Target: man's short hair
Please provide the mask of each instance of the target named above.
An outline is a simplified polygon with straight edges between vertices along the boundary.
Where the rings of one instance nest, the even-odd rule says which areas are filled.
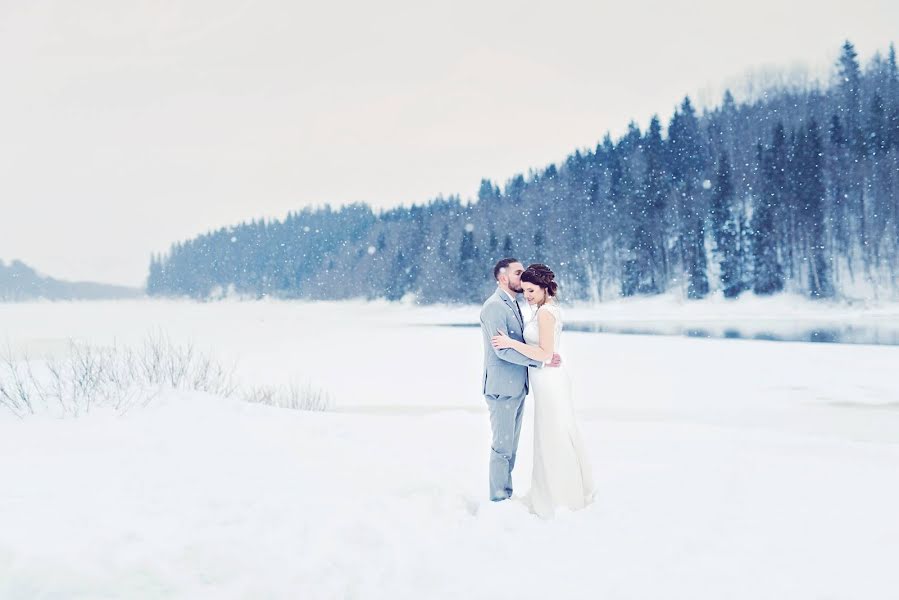
[[[513,263],[520,262],[517,258],[504,258],[496,263],[494,270],[494,278],[498,281],[499,276],[501,272]]]

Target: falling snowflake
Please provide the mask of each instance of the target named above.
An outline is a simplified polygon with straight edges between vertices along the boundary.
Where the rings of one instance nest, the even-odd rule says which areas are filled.
[[[470,223],[467,223],[464,228],[466,232],[473,232],[475,227],[474,228],[474,224]]]
[[[702,183],[702,187],[707,190],[711,188],[712,185],[710,180],[709,179],[705,179]]]
[[[376,248],[373,246],[369,246],[367,249],[367,251],[369,255],[373,255],[376,251]]]

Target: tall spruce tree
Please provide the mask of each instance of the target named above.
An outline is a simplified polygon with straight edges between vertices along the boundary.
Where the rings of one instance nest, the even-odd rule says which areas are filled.
[[[761,166],[762,190],[754,205],[751,223],[751,245],[753,257],[753,291],[759,295],[769,295],[782,291],[784,287],[784,273],[778,250],[778,238],[776,224],[776,218],[782,193],[783,167],[779,162],[782,158],[782,149],[763,149],[760,144],[758,151]],[[775,143],[783,143],[783,127],[777,127],[774,137]]]
[[[799,203],[802,211],[802,228],[805,233],[803,254],[808,263],[808,294],[815,298],[832,296],[833,291],[830,279],[829,262],[826,255],[824,223],[824,205],[825,187],[822,159],[823,147],[817,123],[813,117],[802,135],[797,160],[801,165],[796,176],[801,182]]]
[[[705,297],[709,290],[705,241],[705,218],[707,209],[704,205],[704,197],[702,191],[703,174],[705,168],[704,149],[702,144],[700,126],[690,99],[686,97],[675,114],[669,127],[669,162],[676,185],[680,211],[679,225],[680,229],[678,243],[681,250],[682,267],[686,278],[688,298],[697,299]]]
[[[739,242],[740,229],[738,208],[735,201],[735,193],[732,181],[730,162],[725,152],[719,159],[711,206],[711,217],[715,247],[715,255],[719,264],[721,287],[724,296],[728,298],[737,297],[744,289],[744,275],[742,271],[742,260]]]

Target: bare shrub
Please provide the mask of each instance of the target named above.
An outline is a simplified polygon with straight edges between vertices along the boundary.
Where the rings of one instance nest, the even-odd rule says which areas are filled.
[[[6,408],[20,418],[25,415],[34,413],[34,401],[37,395],[32,383],[33,377],[29,371],[27,359],[24,367],[13,360],[10,348],[8,344],[4,354],[0,361],[0,405]]]
[[[33,413],[39,408],[67,416],[77,416],[90,412],[94,406],[110,407],[121,413],[136,405],[145,405],[163,389],[196,390],[228,397],[236,391],[232,371],[208,356],[196,351],[192,345],[175,344],[162,334],[148,336],[137,348],[119,346],[103,347],[70,340],[66,357],[37,361],[26,356],[17,361],[8,345],[0,361],[0,404],[20,418]]]
[[[294,383],[286,386],[252,386],[242,392],[242,399],[248,402],[289,409],[313,411],[327,411],[333,408],[333,400],[331,395],[309,383],[299,384]]]
[[[16,360],[8,344],[0,360],[0,408],[5,408],[21,419],[39,410],[74,417],[90,412],[93,407],[100,406],[122,413],[135,406],[145,406],[163,390],[201,391],[224,397],[236,396],[244,401],[297,410],[324,411],[334,407],[330,395],[308,383],[283,386],[254,386],[240,389],[234,381],[234,366],[227,368],[211,357],[199,351],[191,344],[176,344],[162,333],[148,335],[137,347],[114,345],[105,347],[70,341],[65,357],[38,361],[28,356]]]

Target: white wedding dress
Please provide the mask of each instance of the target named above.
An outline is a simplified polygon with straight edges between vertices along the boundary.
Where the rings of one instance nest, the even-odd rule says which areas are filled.
[[[593,500],[594,489],[591,470],[584,445],[576,423],[572,400],[570,379],[564,364],[558,368],[529,368],[529,380],[534,406],[534,439],[532,484],[527,496],[531,511],[544,518],[552,517],[556,508],[563,507],[573,510],[581,509]],[[524,340],[529,345],[539,345],[538,314],[542,311],[549,311],[555,318],[554,352],[560,353],[560,338],[562,330],[561,310],[555,305],[544,304],[535,313],[524,329]]]

